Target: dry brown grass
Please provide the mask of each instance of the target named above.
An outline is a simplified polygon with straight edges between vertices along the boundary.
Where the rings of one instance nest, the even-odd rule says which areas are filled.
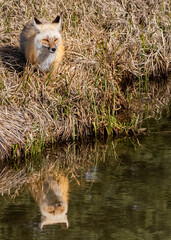
[[[13,194],[18,192],[21,188],[25,184],[28,182],[28,178],[25,169],[23,169],[17,172],[16,171],[12,169],[8,169],[6,166],[0,173],[0,193],[1,195],[8,194],[8,195]]]
[[[133,111],[129,115],[130,102],[126,92],[128,80],[136,82],[138,78],[143,80],[158,76],[166,75],[171,61],[171,9],[170,0],[160,1],[134,0],[79,1],[67,0],[53,1],[44,0],[40,1],[9,0],[0,2],[1,9],[0,14],[1,21],[0,30],[0,55],[1,59],[0,68],[0,158],[11,154],[11,148],[14,155],[20,154],[20,148],[24,148],[26,152],[39,152],[46,142],[61,140],[65,141],[71,138],[78,138],[106,132],[106,134],[126,132],[136,127],[135,121],[131,119]],[[35,16],[51,21],[59,12],[63,12],[63,35],[66,52],[63,62],[55,79],[49,76],[45,78],[41,73],[34,71],[32,67],[28,66],[19,50],[19,36],[25,23]],[[139,96],[136,91],[134,97]]]

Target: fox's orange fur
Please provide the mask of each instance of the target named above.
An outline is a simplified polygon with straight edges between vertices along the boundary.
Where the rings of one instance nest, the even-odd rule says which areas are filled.
[[[57,17],[51,24],[47,23],[41,23],[38,19],[34,18],[34,20],[28,23],[24,28],[20,36],[20,43],[21,49],[26,57],[27,61],[34,65],[39,65],[42,71],[46,72],[50,72],[51,71],[56,72],[60,62],[61,62],[64,54],[64,46],[61,34],[60,33],[61,24],[61,20],[60,16],[57,16]]]

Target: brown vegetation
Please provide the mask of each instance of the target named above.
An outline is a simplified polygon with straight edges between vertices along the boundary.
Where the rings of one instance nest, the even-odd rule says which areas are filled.
[[[168,75],[171,58],[171,11],[170,0],[163,1],[131,0],[81,1],[66,0],[56,1],[43,0],[39,2],[22,0],[12,1],[7,1],[0,3],[1,10],[0,14],[1,20],[0,30],[1,34],[0,47],[0,159],[12,153],[18,155],[21,149],[25,149],[25,153],[30,152],[34,153],[40,151],[46,142],[51,142],[60,140],[65,141],[71,139],[100,134],[116,134],[136,129],[139,121],[139,114],[136,108],[138,100],[146,97],[150,98],[158,92],[156,87],[149,87],[149,79]],[[24,24],[35,16],[51,21],[59,12],[62,12],[63,24],[63,35],[66,53],[63,61],[55,78],[49,75],[45,77],[31,66],[27,65],[24,58],[19,50],[19,37]],[[170,96],[170,85],[161,93],[165,94],[166,89]]]

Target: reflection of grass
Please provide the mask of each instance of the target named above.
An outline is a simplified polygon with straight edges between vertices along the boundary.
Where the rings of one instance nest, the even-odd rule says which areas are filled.
[[[21,154],[21,147],[27,153],[34,155],[41,152],[47,142],[75,140],[86,136],[115,135],[132,133],[137,129],[137,125],[142,118],[139,110],[138,99],[153,97],[153,94],[159,96],[160,91],[150,85],[150,78],[167,73],[170,60],[170,4],[169,0],[155,3],[143,1],[124,1],[120,2],[111,0],[105,1],[84,2],[69,0],[55,5],[50,1],[43,0],[43,4],[36,1],[18,2],[9,0],[1,4],[1,26],[2,32],[0,52],[1,61],[0,66],[0,133],[1,137],[0,148],[0,157],[3,158],[12,152],[14,158]],[[63,11],[63,35],[66,52],[64,59],[55,78],[50,73],[47,77],[27,64],[23,56],[19,51],[18,44],[19,36],[24,24],[34,16],[45,18],[51,22],[57,13]],[[162,93],[167,92],[164,88]],[[52,11],[50,15],[48,9]]]
[[[86,144],[78,145],[74,144],[62,145],[53,149],[46,149],[46,155],[40,154],[36,156],[32,157],[32,159],[28,158],[24,161],[14,158],[13,157],[12,163],[9,167],[5,167],[1,166],[0,181],[0,194],[11,193],[16,193],[22,188],[27,185],[47,178],[51,175],[60,175],[60,174],[68,176],[79,184],[77,177],[81,174],[88,170],[92,166],[97,166],[99,162],[107,162],[110,164],[116,164],[116,169],[119,162],[116,152],[116,146],[117,142],[110,141],[101,143],[97,141],[90,144]]]

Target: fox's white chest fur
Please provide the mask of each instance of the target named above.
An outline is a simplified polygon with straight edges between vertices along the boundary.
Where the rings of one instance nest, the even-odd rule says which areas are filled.
[[[45,72],[49,72],[56,57],[58,48],[61,43],[61,36],[59,32],[57,32],[55,28],[50,29],[52,30],[47,30],[36,35],[34,39],[34,44],[36,51],[37,58],[40,68]],[[41,41],[43,39],[47,39],[45,38],[52,39],[56,38],[58,39],[58,43],[57,43],[55,48],[56,48],[55,52],[51,52],[49,49],[51,48],[43,45]]]
[[[57,52],[53,53],[50,53],[47,49],[43,48],[39,48],[41,49],[38,49],[36,55],[37,55],[37,59],[40,67],[44,72],[49,72],[56,57]]]

